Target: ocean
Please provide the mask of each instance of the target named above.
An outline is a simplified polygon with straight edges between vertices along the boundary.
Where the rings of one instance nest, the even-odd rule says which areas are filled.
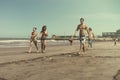
[[[18,38],[0,38],[0,48],[5,48],[18,47],[27,47],[28,46],[29,40],[28,39]]]
[[[25,38],[0,38],[0,48],[7,48],[20,47],[29,47],[30,41],[29,39]],[[46,40],[47,46],[56,46],[69,45],[70,44],[68,40]],[[40,44],[40,40],[38,40],[38,44],[40,47],[41,42]]]

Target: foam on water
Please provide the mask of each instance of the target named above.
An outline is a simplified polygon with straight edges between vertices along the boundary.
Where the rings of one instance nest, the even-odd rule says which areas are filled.
[[[4,48],[13,47],[27,47],[29,42],[29,40],[0,40],[0,47]]]
[[[20,42],[28,42],[30,40],[0,40],[0,43],[7,43]]]
[[[22,40],[0,40],[0,48],[5,48],[18,47],[29,47],[30,40],[24,40],[20,39]],[[47,40],[46,43],[47,41],[47,46],[55,46],[59,45],[57,46],[62,45],[68,44],[70,43],[66,40],[58,40],[60,41],[52,40]],[[40,46],[41,42],[40,44],[40,40],[38,40],[38,46]]]

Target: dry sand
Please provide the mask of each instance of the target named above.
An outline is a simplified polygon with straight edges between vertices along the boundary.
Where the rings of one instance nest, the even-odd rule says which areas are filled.
[[[47,52],[44,54],[37,53],[33,53],[33,54],[38,55],[45,55],[42,57],[38,58],[29,60],[19,61],[14,62],[5,64],[0,64],[0,80],[120,80],[119,72],[120,66],[120,44],[116,46],[114,46],[113,42],[95,42],[92,49],[88,48],[86,54],[83,56],[78,55],[77,52],[79,48],[79,45],[67,46],[59,46],[49,47],[47,48]],[[26,53],[27,48],[11,48],[7,49],[0,49],[0,56],[4,56],[21,55],[31,55]],[[54,53],[53,55],[49,55],[47,54],[51,54]]]

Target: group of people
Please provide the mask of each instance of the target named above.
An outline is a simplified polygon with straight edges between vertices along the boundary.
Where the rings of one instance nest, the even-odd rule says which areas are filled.
[[[42,28],[42,31],[41,29],[39,36],[36,30],[38,29],[35,27],[33,27],[33,30],[31,34],[30,41],[30,47],[28,52],[31,53],[32,48],[32,44],[33,42],[37,50],[37,52],[39,52],[38,45],[38,44],[37,40],[40,39],[41,43],[41,52],[44,53],[45,51],[46,45],[46,41],[45,41],[47,36],[48,36],[47,28],[45,24]]]
[[[69,40],[72,46],[73,39],[74,41],[74,36],[76,36],[76,34],[79,30],[80,47],[79,54],[84,54],[85,52],[85,48],[86,38],[88,35],[88,41],[89,47],[93,48],[92,47],[92,43],[95,37],[93,32],[92,29],[93,28],[88,28],[84,22],[84,18],[80,18],[80,23],[77,27],[77,29],[76,29],[74,34],[70,40]],[[47,35],[48,37],[47,27],[45,26],[43,26],[41,32],[40,33],[40,37],[39,38],[41,41],[41,52],[44,53],[46,45],[46,42],[45,42]],[[38,35],[36,31],[37,28],[35,26],[33,29],[33,33],[32,31],[30,41],[30,45],[29,54],[31,51],[32,47],[32,43],[34,43],[36,47],[37,51],[38,52],[39,52],[38,49],[37,38],[38,40]]]

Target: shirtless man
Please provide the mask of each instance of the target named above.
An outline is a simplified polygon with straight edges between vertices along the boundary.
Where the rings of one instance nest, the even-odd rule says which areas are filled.
[[[84,19],[82,17],[80,20],[80,24],[78,25],[76,30],[74,34],[75,37],[76,35],[76,34],[79,30],[80,43],[80,47],[79,54],[82,54],[82,56],[85,52],[85,44],[86,36],[88,33],[88,29],[85,23],[84,24]]]
[[[36,48],[38,53],[38,49],[37,40],[37,35],[38,35],[36,31],[38,29],[35,27],[33,27],[33,32],[31,34],[30,43],[30,47],[28,52],[31,53],[32,48],[32,44],[33,42]]]
[[[88,35],[88,47],[91,47],[92,49],[92,45],[94,38],[95,40],[94,32],[93,34],[92,28],[89,28]]]

